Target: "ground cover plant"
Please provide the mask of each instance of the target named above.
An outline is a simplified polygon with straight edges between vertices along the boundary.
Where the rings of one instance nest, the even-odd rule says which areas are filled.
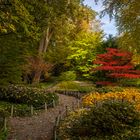
[[[0,139],[2,140],[6,140],[7,136],[7,129],[4,128],[4,121],[5,117],[9,116],[8,115],[8,112],[4,109],[6,108],[2,108],[0,105]]]
[[[116,140],[127,139],[133,140],[140,139],[139,127],[140,123],[140,116],[139,112],[135,109],[134,105],[126,100],[123,101],[119,99],[114,100],[110,99],[106,99],[108,100],[103,100],[98,102],[89,110],[81,110],[73,113],[61,123],[59,129],[59,133],[60,139],[82,140]]]
[[[80,93],[88,93],[94,90],[95,88],[93,84],[87,84],[86,82],[82,82],[84,83],[82,84],[81,85],[82,81],[77,82],[75,81],[61,81],[63,82],[59,82],[55,87],[55,89],[61,91],[59,90],[64,91],[78,91]]]
[[[46,102],[48,104],[52,103],[53,100],[57,100],[58,98],[58,96],[57,95],[53,93],[49,93],[44,90],[43,90],[36,88],[27,87],[11,85],[7,87],[4,87],[0,88],[0,100],[1,100],[14,103],[18,103],[22,104],[33,105],[35,107],[41,106],[42,105]]]
[[[62,81],[72,81],[76,80],[76,75],[75,71],[69,71],[61,73],[60,77],[59,75],[59,80]]]
[[[83,97],[83,104],[86,106],[93,106],[97,101],[101,101],[105,99],[114,99],[127,100],[135,104],[136,109],[138,109],[139,111],[140,107],[140,90],[135,88],[124,88],[123,91],[114,91],[113,93],[113,91],[106,93],[103,94],[102,92],[102,94],[98,92],[88,94]]]
[[[0,101],[0,107],[3,111],[3,114],[6,114],[6,118],[7,117],[11,116],[11,109],[13,105],[13,116],[21,116],[19,117],[27,116],[31,116],[31,106],[30,106],[26,104],[21,104],[13,103],[2,101]]]

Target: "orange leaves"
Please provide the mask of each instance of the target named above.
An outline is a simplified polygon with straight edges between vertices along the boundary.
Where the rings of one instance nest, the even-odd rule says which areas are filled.
[[[123,102],[123,100],[127,100],[135,104],[136,108],[136,109],[140,110],[140,91],[138,89],[132,88],[125,88],[127,89],[123,89],[125,90],[121,92],[109,92],[105,94],[100,94],[98,93],[99,92],[91,93],[83,97],[83,105],[88,106],[90,106],[95,105],[93,104],[97,101],[101,101],[107,99],[121,99]]]

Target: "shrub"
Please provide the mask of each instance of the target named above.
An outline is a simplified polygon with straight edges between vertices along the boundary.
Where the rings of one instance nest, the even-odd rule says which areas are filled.
[[[4,110],[5,109],[0,107],[0,140],[6,140],[7,136],[7,130],[4,130],[4,118],[8,116],[8,112]]]
[[[85,118],[89,117],[87,121],[91,128],[91,133],[93,133],[96,135],[101,136],[99,135],[107,136],[114,135],[118,135],[118,133],[125,133],[126,129],[128,131],[132,129],[132,130],[137,126],[139,126],[140,118],[140,114],[136,111],[134,105],[128,102],[128,101],[116,100],[107,99],[99,102],[92,108],[90,112]]]
[[[81,121],[79,121],[81,117],[82,116],[87,112],[83,109],[79,109],[81,110],[76,110],[75,112],[71,112],[69,116],[65,118],[65,120],[61,122],[59,128],[58,127],[58,132],[60,140],[63,139],[61,140],[66,139],[72,139],[72,135],[71,132],[73,128],[74,123],[77,122],[77,124]]]
[[[135,108],[132,103],[131,103],[127,101],[117,100],[112,100],[111,99],[107,100],[99,101],[95,106],[90,109],[92,110],[88,110],[83,113],[77,113],[77,112],[67,118],[60,126],[59,131],[61,139],[85,140],[120,140],[125,139],[130,140],[135,139],[140,139],[139,128],[140,120],[140,116],[139,112],[135,110]]]
[[[72,81],[63,81],[59,83],[56,85],[57,90],[58,89],[62,89],[65,90],[74,89],[72,90],[78,89],[80,85],[79,84]]]
[[[7,112],[2,108],[0,108],[0,131],[1,131],[4,125],[4,119],[7,115]]]
[[[94,91],[99,93],[103,93],[114,92],[122,92],[123,90],[123,88],[119,87],[104,87],[100,88],[95,88]]]
[[[133,87],[131,86],[136,87],[140,87],[140,79],[122,79],[120,80],[119,81],[119,85],[126,87],[131,87],[129,86]]]
[[[97,85],[112,85],[113,83],[117,83],[117,82],[120,78],[131,79],[136,79],[140,78],[140,71],[135,69],[135,67],[133,63],[132,62],[132,58],[133,54],[129,52],[120,50],[121,49],[110,48],[106,48],[107,52],[103,54],[99,54],[94,62],[94,64],[96,64],[100,65],[93,69],[93,71],[100,71],[104,73],[107,80],[108,81],[102,81],[104,80],[98,81]],[[105,79],[104,76],[103,79]]]
[[[1,101],[0,102],[0,109],[3,110],[3,114],[6,116],[10,116],[12,104],[14,107],[14,113],[13,111],[14,116],[27,116],[31,115],[31,111],[29,110],[31,110],[29,106],[25,104],[15,104],[7,102]],[[1,117],[1,113],[0,115]]]
[[[0,140],[7,140],[8,131],[7,130],[3,130],[3,128],[0,132]]]
[[[76,73],[73,71],[69,71],[61,73],[60,77],[59,78],[60,81],[74,81],[76,78]]]
[[[1,100],[14,103],[24,104],[33,105],[35,107],[37,107],[43,105],[45,102],[48,103],[52,102],[52,100],[56,100],[57,102],[58,96],[56,94],[52,93],[47,93],[45,90],[37,89],[38,88],[24,87],[11,85],[7,87],[0,88],[0,100]]]
[[[92,106],[94,105],[96,101],[101,101],[105,99],[114,99],[127,100],[131,102],[135,103],[136,108],[139,110],[140,110],[140,91],[138,89],[132,88],[127,88],[122,91],[121,92],[121,88],[119,92],[119,88],[118,87],[118,91],[111,91],[105,94],[102,93],[101,95],[99,92],[90,93],[90,94],[84,96],[83,99],[83,105],[88,106]]]
[[[56,85],[56,89],[59,90],[70,90],[79,91],[81,93],[88,93],[94,90],[94,87],[92,86],[86,86],[88,85],[84,86],[81,86],[80,84],[73,81],[63,81],[61,82]]]

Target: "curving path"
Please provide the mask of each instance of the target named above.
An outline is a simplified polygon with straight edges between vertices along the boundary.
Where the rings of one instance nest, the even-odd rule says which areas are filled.
[[[70,108],[72,108],[73,104],[73,102],[76,107],[77,101],[79,99],[77,99],[73,97],[68,96],[59,94],[59,105],[54,108],[49,108],[47,112],[43,112],[38,115],[37,115],[30,117],[26,117],[22,118],[18,117],[12,118],[9,119],[9,124],[10,130],[9,135],[7,140],[52,140],[53,134],[53,128],[55,123],[55,119],[58,115],[59,111],[64,111],[66,105],[67,106]]]

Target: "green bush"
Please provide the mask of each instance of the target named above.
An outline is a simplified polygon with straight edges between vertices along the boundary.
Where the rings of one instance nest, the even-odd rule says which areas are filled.
[[[31,115],[30,107],[28,105],[24,104],[15,104],[7,102],[1,101],[0,102],[0,109],[3,111],[1,112],[0,113],[0,117],[2,112],[5,117],[6,116],[10,116],[11,110],[12,104],[14,108],[14,113],[13,111],[14,116],[27,116]]]
[[[140,87],[140,79],[122,79],[119,81],[119,85],[126,87],[130,87],[131,86],[136,87]]]
[[[0,131],[1,131],[4,125],[4,119],[7,115],[7,111],[6,111],[2,108],[0,106]]]
[[[0,100],[9,102],[22,104],[33,105],[35,107],[37,107],[43,105],[45,102],[49,104],[54,100],[58,101],[58,96],[56,94],[52,93],[48,93],[44,90],[39,89],[37,88],[25,87],[19,86],[11,85],[7,87],[1,87],[0,90]]]
[[[103,87],[99,88],[95,88],[94,91],[99,93],[103,93],[114,92],[122,92],[123,90],[123,88],[119,87]]]
[[[73,71],[69,71],[61,73],[60,77],[59,78],[60,81],[72,81],[76,80],[76,73]]]
[[[59,83],[56,85],[57,90],[58,89],[69,90],[71,89],[72,90],[79,90],[77,89],[81,86],[79,84],[72,81],[63,81]]]
[[[71,131],[72,133],[72,129],[74,129],[73,126],[76,121],[78,125],[78,123],[80,123],[81,116],[85,115],[86,113],[87,112],[83,109],[79,109],[81,110],[76,110],[75,112],[71,112],[69,116],[65,118],[65,120],[61,122],[60,121],[60,125],[58,129],[58,135],[60,140],[70,139],[70,140],[74,138],[74,136],[73,138]]]
[[[84,140],[125,140],[123,139],[130,140],[136,140],[140,139],[140,126],[139,128],[140,122],[140,116],[139,112],[137,112],[132,104],[127,101],[122,102],[121,100],[106,100],[98,102],[91,110],[88,110],[83,113],[75,113],[74,115],[70,116],[61,124],[59,129],[60,139]]]
[[[84,86],[81,86],[80,84],[73,81],[63,81],[61,82],[56,85],[56,89],[61,90],[71,90],[78,91],[82,93],[88,93],[92,91],[93,91],[94,87],[92,86],[86,86],[88,85]]]

